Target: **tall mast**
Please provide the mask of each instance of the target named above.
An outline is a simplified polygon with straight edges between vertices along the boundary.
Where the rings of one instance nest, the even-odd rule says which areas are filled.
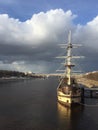
[[[55,58],[64,58],[65,59],[65,62],[64,64],[66,68],[66,73],[65,74],[67,74],[65,75],[65,78],[67,75],[68,80],[67,83],[68,85],[71,85],[71,69],[72,69],[72,67],[74,67],[75,65],[71,63],[71,60],[72,58],[84,58],[84,56],[72,56],[72,48],[76,48],[82,45],[77,44],[73,44],[71,43],[71,31],[70,30],[68,35],[68,43],[67,44],[60,44],[61,48],[64,48],[67,49],[67,56],[59,56]],[[57,71],[63,71],[63,70],[57,70]],[[65,71],[65,70],[64,71]]]
[[[65,62],[66,70],[66,75],[68,79],[68,83],[67,81],[68,85],[71,85],[71,67],[73,67],[73,65],[71,63],[72,54],[71,56],[73,45],[72,47],[71,40],[71,31],[69,31],[68,40],[67,53],[66,64]]]

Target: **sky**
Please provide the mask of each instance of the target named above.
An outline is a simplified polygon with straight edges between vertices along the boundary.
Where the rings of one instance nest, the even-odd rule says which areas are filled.
[[[69,30],[73,31],[72,32],[72,43],[78,43],[84,45],[75,51],[75,55],[84,55],[86,59],[82,59],[75,61],[78,68],[86,72],[93,71],[98,71],[98,57],[97,59],[98,53],[98,0],[86,0],[88,1],[82,0],[0,0],[0,69],[13,70],[25,72],[30,71],[36,73],[55,73],[57,69],[61,67],[60,63],[63,62],[55,57],[62,54],[67,51],[61,49],[57,44],[67,43],[67,39]]]

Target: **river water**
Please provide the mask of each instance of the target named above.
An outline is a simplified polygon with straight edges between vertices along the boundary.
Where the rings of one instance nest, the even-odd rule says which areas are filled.
[[[57,102],[56,91],[56,89],[58,85],[58,79],[54,78],[44,79],[32,79],[26,80],[0,81],[0,130],[87,130],[85,129],[92,130],[98,130],[98,99],[94,98],[90,99],[91,98],[86,98],[85,100],[85,104],[90,104],[87,106],[80,106],[77,108],[70,109],[63,106]]]

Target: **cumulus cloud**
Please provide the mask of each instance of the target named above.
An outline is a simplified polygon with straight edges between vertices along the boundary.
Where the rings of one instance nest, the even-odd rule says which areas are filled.
[[[61,9],[57,9],[55,10],[51,10],[45,13],[43,12],[38,13],[40,14],[34,14],[31,19],[28,20],[24,22],[21,22],[17,19],[10,18],[7,14],[4,14],[0,15],[0,39],[5,42],[3,43],[18,44],[40,44],[44,42],[57,42],[59,38],[60,35],[64,33],[64,27],[68,29],[69,28],[72,26],[72,21],[75,17],[70,10],[66,12],[65,12]],[[51,38],[51,39],[49,38],[50,36]]]
[[[58,48],[57,44],[67,42],[68,31],[72,29],[72,39],[73,43],[81,43],[86,47],[82,48],[82,53],[88,56],[91,55],[92,59],[95,59],[95,55],[97,54],[98,42],[98,36],[97,38],[98,31],[98,27],[97,29],[98,23],[98,16],[95,17],[92,21],[88,21],[87,25],[74,24],[74,20],[77,16],[74,14],[69,10],[65,12],[61,9],[57,9],[53,10],[50,10],[46,12],[41,12],[37,14],[35,14],[29,19],[22,23],[19,19],[15,19],[8,16],[8,14],[0,14],[0,68],[18,70],[20,71],[47,72],[55,70],[57,67],[58,62],[53,58],[56,56],[60,53],[60,48]]]

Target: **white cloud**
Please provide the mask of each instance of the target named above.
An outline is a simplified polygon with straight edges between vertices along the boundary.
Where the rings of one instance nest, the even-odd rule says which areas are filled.
[[[98,48],[98,16],[97,16],[91,21],[90,21],[85,25],[77,25],[75,30],[75,34],[74,34],[76,39],[78,40],[76,41],[79,41],[84,44],[84,45],[94,49],[97,50]]]
[[[34,14],[31,19],[29,19],[24,22],[22,22],[18,19],[11,18],[6,14],[0,14],[0,44],[6,45],[2,48],[4,49],[5,46],[13,45],[12,48],[8,48],[8,46],[6,51],[1,49],[2,54],[1,56],[2,58],[2,55],[10,57],[11,56],[15,55],[16,58],[11,65],[4,64],[5,69],[6,67],[13,68],[13,69],[25,71],[26,70],[33,70],[42,72],[43,71],[49,70],[51,69],[47,65],[48,63],[47,63],[49,56],[56,54],[54,45],[60,43],[67,41],[68,30],[72,29],[72,38],[73,42],[82,43],[89,48],[92,48],[97,51],[98,45],[98,20],[98,16],[97,16],[91,21],[90,21],[85,25],[78,25],[74,24],[74,19],[78,16],[74,15],[69,9],[66,13],[61,9],[56,9],[54,10],[50,10],[45,13],[46,12],[41,12],[37,14]],[[26,46],[34,47],[32,46],[34,45],[38,45],[38,48],[33,49],[26,48]],[[32,63],[32,58],[29,57],[34,57],[33,65],[29,64],[30,63]],[[21,45],[21,48],[17,47],[16,51],[14,46],[18,46]],[[22,61],[20,64],[20,58],[18,62],[18,57],[21,57]],[[38,65],[39,62],[36,60],[38,60],[40,59],[40,65]],[[53,61],[49,59],[49,64]],[[29,63],[27,64],[26,61],[28,59]],[[41,58],[45,56],[45,59]],[[25,67],[23,69],[22,65],[23,66]],[[89,51],[93,51],[91,50],[89,49]],[[2,66],[3,68],[3,64],[2,62]],[[15,52],[13,50],[14,48]],[[8,59],[6,60],[10,59],[9,57]]]
[[[47,71],[47,66],[48,66],[52,63],[41,61],[35,61],[35,63],[31,62],[29,65],[27,62],[23,61],[15,61],[11,63],[6,63],[6,64],[1,61],[0,62],[0,69],[9,70],[14,70],[23,72],[27,72],[31,71],[37,73],[41,73],[49,71],[48,69]]]
[[[37,13],[39,14],[34,14],[31,19],[28,20],[24,22],[21,22],[17,19],[10,18],[7,14],[1,14],[0,17],[0,41],[1,39],[4,43],[8,43],[12,44],[14,43],[21,44],[38,44],[49,41],[54,42],[58,40],[59,39],[59,35],[63,33],[65,30],[66,29],[69,29],[72,25],[72,21],[75,17],[70,10],[66,12],[65,12],[61,9],[57,9],[55,10],[51,10],[45,13],[43,12]],[[65,27],[65,29],[63,28]]]

